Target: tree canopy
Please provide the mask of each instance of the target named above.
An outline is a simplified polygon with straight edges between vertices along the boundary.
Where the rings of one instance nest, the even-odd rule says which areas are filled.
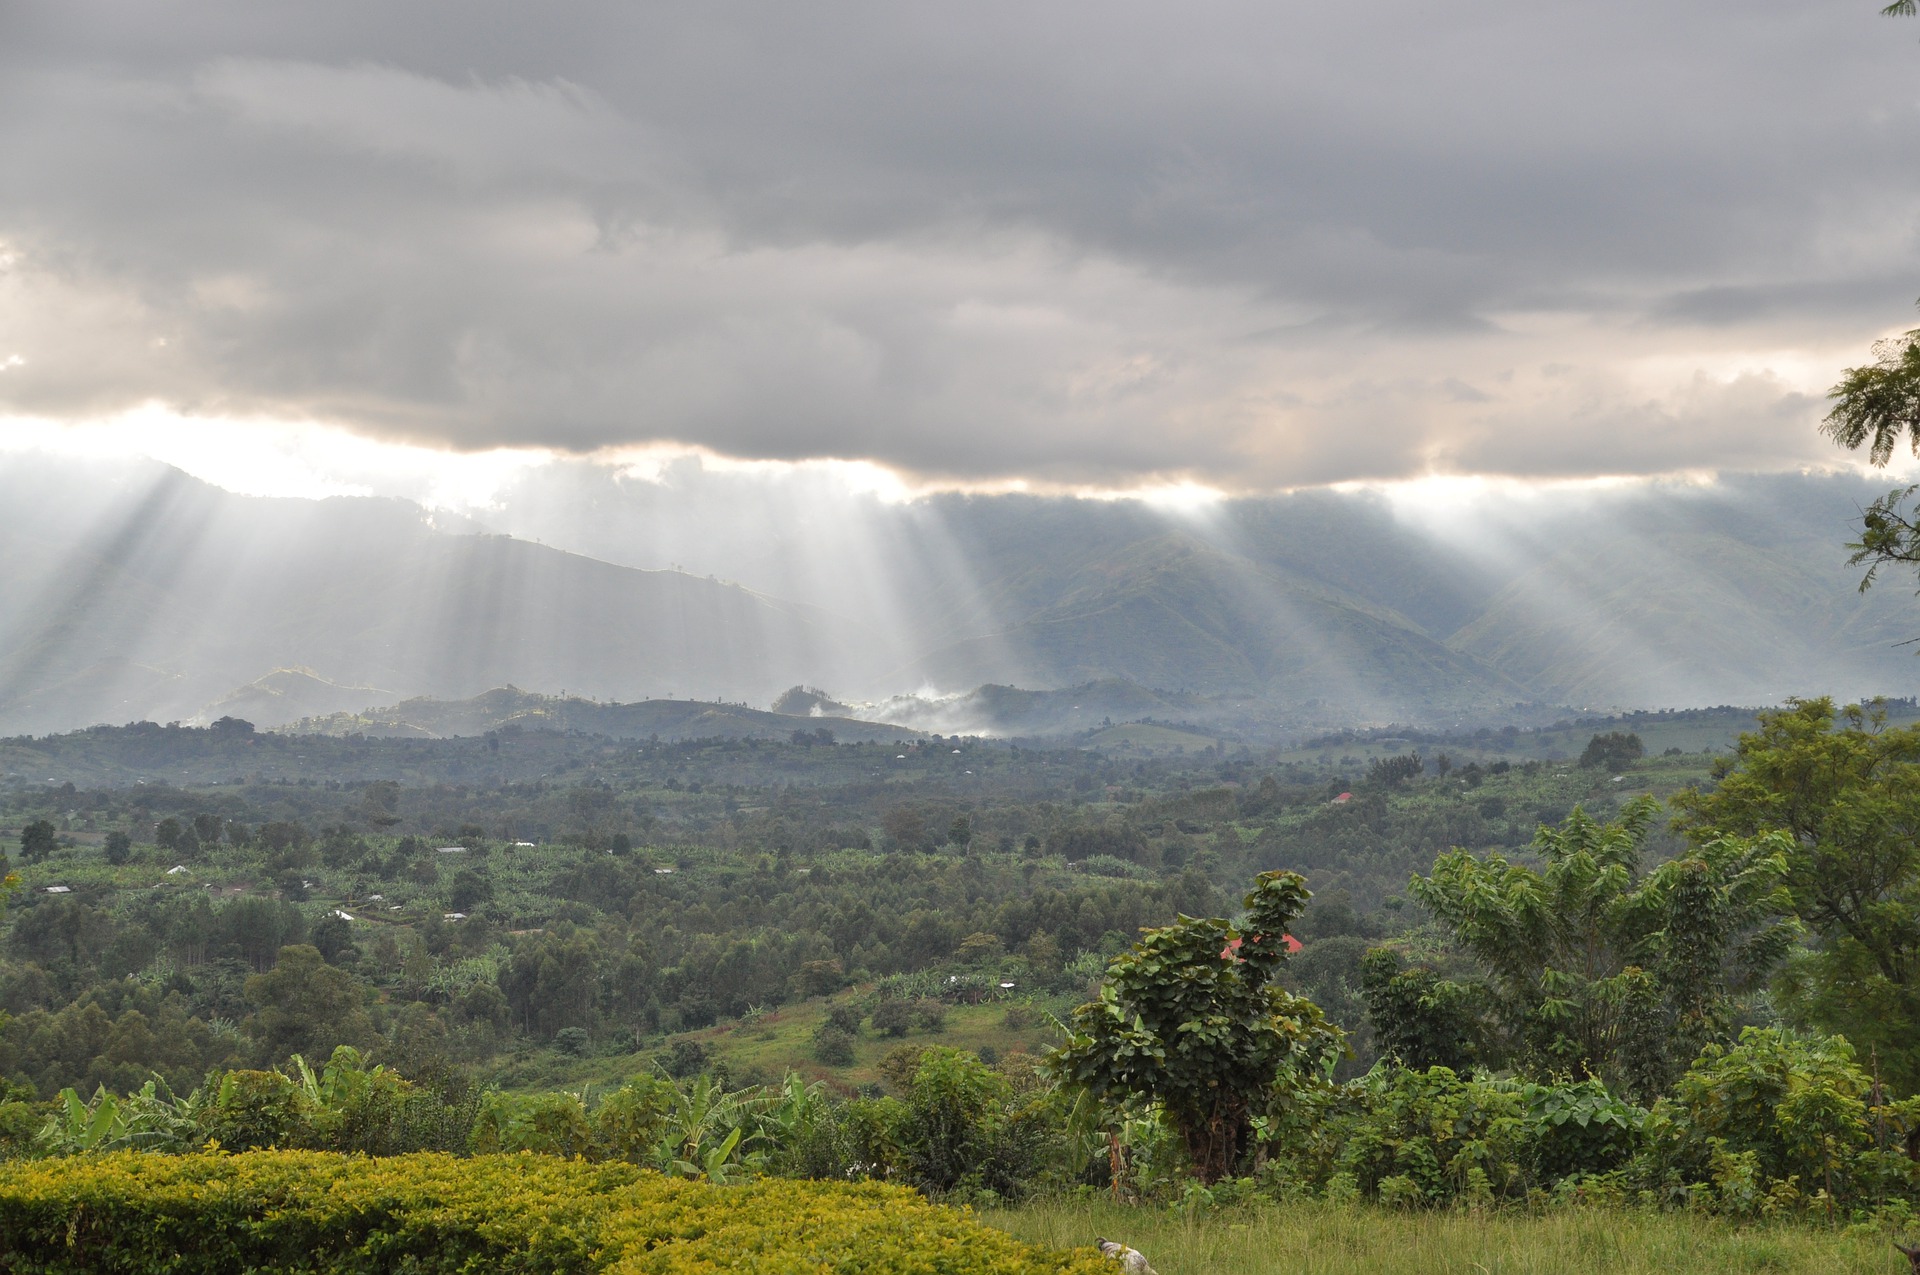
[[[1049,1055],[1048,1070],[1060,1082],[1098,1097],[1158,1103],[1178,1130],[1197,1176],[1209,1184],[1232,1171],[1258,1116],[1292,1079],[1325,1066],[1342,1050],[1342,1033],[1325,1022],[1318,1006],[1281,988],[1274,979],[1288,957],[1287,930],[1303,911],[1311,893],[1296,872],[1262,872],[1245,901],[1244,923],[1181,916],[1174,925],[1149,930],[1130,950],[1112,959],[1099,999],[1074,1011],[1069,1042]]]
[[[1904,437],[1915,454],[1920,456],[1920,328],[1875,343],[1873,363],[1847,369],[1828,394],[1835,404],[1822,423],[1822,431],[1843,447],[1856,451],[1865,446],[1871,464],[1885,467]],[[1871,587],[1881,566],[1891,563],[1920,566],[1920,518],[1906,508],[1920,486],[1908,486],[1874,500],[1862,514],[1862,538],[1849,544],[1852,565],[1869,565],[1860,587],[1863,591]],[[1905,0],[1885,12],[1912,12],[1914,0]]]
[[[1505,1049],[1514,1062],[1541,1073],[1564,1071],[1600,1076],[1613,1086],[1649,1096],[1660,1092],[1700,1046],[1730,1029],[1733,994],[1754,987],[1781,961],[1798,933],[1786,887],[1787,845],[1781,836],[1716,837],[1643,876],[1640,862],[1658,805],[1646,797],[1629,803],[1618,820],[1602,824],[1577,807],[1560,827],[1541,826],[1534,842],[1542,867],[1456,850],[1437,859],[1431,877],[1413,879],[1411,892],[1487,972]]]
[[[1920,727],[1887,728],[1882,713],[1855,705],[1839,711],[1824,697],[1760,714],[1760,730],[1742,737],[1714,791],[1677,797],[1684,829],[1696,842],[1722,836],[1774,833],[1788,842],[1786,883],[1798,914],[1813,928],[1819,943],[1791,961],[1783,987],[1787,1007],[1804,1020],[1845,1035],[1864,1051],[1875,1050],[1889,1079],[1906,1092],[1920,1091]]]

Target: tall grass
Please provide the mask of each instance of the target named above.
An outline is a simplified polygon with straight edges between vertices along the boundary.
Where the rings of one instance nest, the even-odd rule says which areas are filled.
[[[1057,1248],[1089,1244],[1098,1236],[1121,1240],[1143,1252],[1161,1275],[1655,1275],[1718,1275],[1722,1272],[1764,1272],[1770,1275],[1903,1275],[1910,1268],[1884,1235],[1833,1230],[1804,1222],[1741,1226],[1694,1216],[1643,1211],[1559,1210],[1533,1215],[1518,1212],[1401,1214],[1371,1208],[1306,1204],[1229,1210],[1189,1218],[1162,1208],[1128,1207],[1102,1202],[1054,1202],[985,1212],[982,1219],[1019,1237]]]

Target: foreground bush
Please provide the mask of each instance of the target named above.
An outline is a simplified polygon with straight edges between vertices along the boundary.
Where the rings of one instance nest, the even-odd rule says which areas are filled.
[[[968,1275],[1089,1275],[1105,1269],[1097,1256],[1039,1250],[897,1187],[768,1180],[734,1188],[668,1178],[632,1167],[527,1155],[460,1158],[431,1153],[373,1159],[321,1152],[267,1152],[168,1156],[129,1152],[0,1165],[0,1269],[42,1272],[222,1273],[250,1269],[344,1272],[617,1272],[621,1273],[926,1271]]]

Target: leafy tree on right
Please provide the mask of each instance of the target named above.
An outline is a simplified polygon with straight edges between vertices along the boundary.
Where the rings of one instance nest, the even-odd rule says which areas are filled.
[[[1681,827],[1695,843],[1727,835],[1783,834],[1791,840],[1786,881],[1797,913],[1812,928],[1817,942],[1791,957],[1778,986],[1783,1008],[1804,1022],[1845,1035],[1901,1093],[1920,1092],[1920,727],[1887,729],[1883,712],[1853,705],[1838,711],[1823,697],[1760,714],[1760,730],[1742,737],[1712,792],[1680,794]]]

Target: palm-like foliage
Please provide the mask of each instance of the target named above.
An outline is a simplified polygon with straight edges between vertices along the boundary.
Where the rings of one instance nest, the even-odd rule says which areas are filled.
[[[1438,858],[1431,876],[1412,881],[1412,892],[1485,970],[1495,1001],[1495,1017],[1515,1062],[1537,1069],[1587,1072],[1644,1093],[1661,1088],[1699,1045],[1728,1029],[1734,995],[1754,985],[1783,958],[1798,931],[1791,915],[1785,842],[1778,837],[1722,838],[1644,875],[1641,860],[1657,806],[1645,797],[1629,805],[1618,820],[1602,823],[1578,808],[1558,828],[1542,827],[1534,840],[1540,867],[1457,850]]]
[[[1885,466],[1904,435],[1916,454],[1920,456],[1920,328],[1875,343],[1873,363],[1844,370],[1841,381],[1828,392],[1834,404],[1821,426],[1823,432],[1849,451],[1866,446],[1871,464]],[[1874,500],[1862,514],[1862,539],[1850,543],[1852,565],[1871,564],[1859,587],[1864,591],[1872,586],[1880,567],[1889,563],[1920,564],[1920,518],[1903,508],[1920,488],[1911,486]],[[1913,0],[1901,0],[1882,12],[1911,15],[1915,8]]]
[[[1875,466],[1886,465],[1904,433],[1916,454],[1920,456],[1920,328],[1874,343],[1874,363],[1844,370],[1841,381],[1828,392],[1835,404],[1821,426],[1823,432],[1850,451],[1867,444],[1869,458]]]

